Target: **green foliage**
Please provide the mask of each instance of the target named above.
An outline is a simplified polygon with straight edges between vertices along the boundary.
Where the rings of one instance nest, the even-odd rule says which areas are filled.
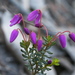
[[[22,42],[20,42],[20,45],[23,49],[21,49],[22,55],[24,57],[24,61],[26,61],[28,63],[24,65],[28,68],[28,70],[30,70],[31,72],[34,72],[35,74],[39,74],[39,75],[46,75],[44,72],[45,72],[45,70],[48,70],[48,71],[52,69],[50,67],[54,65],[58,66],[59,65],[59,60],[55,58],[54,59],[52,59],[52,63],[51,64],[48,64],[48,59],[51,59],[51,56],[49,56],[53,54],[49,49],[52,46],[55,45],[55,42],[51,42],[51,41],[53,37],[49,36],[47,38],[46,37],[42,37],[44,41],[43,46],[39,52],[37,49],[36,45],[32,45],[32,47],[31,48],[29,48],[30,42],[29,41],[22,41]],[[49,43],[52,43],[49,45]],[[48,67],[48,66],[50,66]],[[24,49],[24,50],[23,50]]]
[[[25,41],[23,39],[21,43],[20,41],[20,46],[23,48],[28,49],[28,48],[30,44],[30,42],[29,41]]]
[[[47,66],[51,66],[56,65],[54,66],[59,66],[60,64],[59,65],[60,60],[56,58],[53,58],[52,61],[52,63],[47,65]]]
[[[49,51],[45,51],[49,54],[53,54],[53,53]]]
[[[58,66],[59,66],[59,64],[60,60],[56,58],[55,58],[51,61],[53,61],[52,64]]]
[[[47,41],[51,41],[53,37],[49,35],[47,38]]]
[[[47,37],[42,37],[45,42],[42,44],[47,45],[49,43],[51,43],[49,47],[48,45],[48,49],[52,46],[56,44],[55,40],[54,42],[53,40],[52,42],[53,36],[49,36]]]

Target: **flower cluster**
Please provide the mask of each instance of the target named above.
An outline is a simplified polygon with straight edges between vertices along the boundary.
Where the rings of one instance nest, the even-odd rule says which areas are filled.
[[[33,11],[28,15],[27,20],[30,21],[34,21],[35,25],[35,27],[36,27],[40,28],[44,26],[41,24],[41,19],[42,15],[41,10],[35,10]],[[39,37],[38,41],[37,39],[36,35],[37,36],[35,32],[31,31],[27,28],[24,26],[24,32],[28,35],[29,35],[31,40],[33,44],[37,44],[38,51],[40,51],[42,46],[43,41],[44,40],[40,39],[42,37]],[[11,23],[10,26],[16,25],[17,24],[21,22],[22,21],[24,25],[24,20],[22,14],[18,13],[20,14],[16,14],[12,19],[10,22]],[[21,33],[23,32],[19,29],[14,29],[11,34],[10,38],[10,42],[13,42],[17,37],[20,30]],[[24,41],[26,41],[24,35],[22,34],[22,35],[24,39]]]
[[[32,66],[29,68],[32,69],[32,74],[34,74],[34,75],[40,72],[41,70],[41,73],[45,73],[43,72],[46,68],[47,71],[47,68],[49,71],[49,68],[46,67],[49,66],[56,65],[60,65],[58,64],[59,60],[57,59],[52,59],[48,60],[48,59],[46,61],[45,57],[48,58],[48,57],[49,56],[45,55],[46,51],[48,54],[51,54],[50,50],[49,52],[48,49],[49,48],[55,44],[56,39],[59,39],[60,45],[63,47],[61,48],[65,48],[66,46],[66,41],[67,43],[66,36],[63,34],[66,32],[70,33],[68,35],[72,41],[73,40],[75,43],[75,33],[73,33],[69,31],[59,32],[54,36],[50,36],[48,35],[48,31],[46,27],[42,24],[41,19],[42,21],[42,14],[41,10],[37,9],[39,10],[35,10],[30,13],[27,18],[28,21],[32,21],[34,22],[34,26],[38,28],[38,32],[37,34],[33,31],[29,30],[25,25],[24,19],[22,15],[23,14],[18,13],[20,14],[16,14],[10,22],[11,23],[10,26],[11,26],[21,23],[19,22],[23,22],[24,29],[24,33],[18,28],[13,30],[11,33],[10,38],[10,43],[12,43],[18,36],[18,35],[20,31],[22,35],[24,40],[20,43],[21,47],[22,47],[26,50],[21,50],[24,54],[21,55],[26,59],[24,60],[29,60],[30,65],[28,66]],[[46,30],[46,36],[41,36],[40,29],[43,28]],[[29,48],[30,42],[32,42],[32,48]],[[27,41],[25,35],[28,35],[29,37]],[[35,67],[36,69],[34,72]]]

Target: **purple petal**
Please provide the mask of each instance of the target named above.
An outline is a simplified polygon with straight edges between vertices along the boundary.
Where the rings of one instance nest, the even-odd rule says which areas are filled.
[[[75,43],[75,33],[70,33],[69,35],[70,39],[72,39]]]
[[[38,40],[37,44],[38,48],[38,51],[40,51],[42,47],[43,41],[42,40]]]
[[[31,32],[30,35],[31,40],[33,44],[36,44],[36,33],[35,32]]]
[[[10,43],[12,43],[17,37],[19,32],[17,31],[19,30],[14,29],[11,34],[10,39]]]
[[[60,35],[59,36],[59,40],[62,47],[65,48],[66,46],[66,36],[62,34]]]
[[[29,29],[25,27],[24,30],[27,35],[29,35],[30,34],[30,30]]]
[[[52,60],[50,60],[49,59],[48,64],[51,64],[52,62]]]
[[[35,20],[35,24],[38,24],[40,22],[41,18],[41,13],[39,13]]]
[[[22,17],[19,17],[19,21],[18,19],[17,23],[18,24],[22,21]]]
[[[11,22],[11,23],[17,19],[15,18],[19,15],[14,15],[14,16],[10,22]]]
[[[12,26],[21,22],[22,18],[18,13],[17,15],[15,15],[11,21],[9,22],[11,22],[10,26]]]
[[[29,21],[33,21],[36,17],[38,14],[38,10],[35,10],[33,11],[28,15],[27,20]]]

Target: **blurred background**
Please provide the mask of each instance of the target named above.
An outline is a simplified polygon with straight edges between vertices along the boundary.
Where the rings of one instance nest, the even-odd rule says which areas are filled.
[[[54,35],[58,32],[62,31],[66,31],[67,30],[75,33],[75,0],[0,0],[0,75],[31,75],[27,69],[28,68],[25,68],[23,59],[21,55],[21,50],[20,52],[21,47],[19,46],[19,42],[21,42],[23,38],[22,37],[20,33],[18,37],[13,43],[10,43],[9,41],[10,35],[12,30],[14,29],[21,28],[19,29],[23,30],[23,26],[22,23],[19,24],[12,27],[8,26],[10,25],[10,21],[15,14],[19,13],[23,14],[23,15],[26,20],[27,15],[32,11],[36,9],[40,9],[41,10],[43,14],[42,23],[48,28],[49,34],[50,35]],[[66,48],[62,49],[59,43],[59,41],[57,41],[57,44],[53,47],[50,49],[53,53],[52,57],[56,57],[60,59],[60,66],[56,67],[58,66],[53,66],[51,71],[46,71],[47,75],[75,75],[75,43],[71,40],[69,38],[67,33],[65,34],[67,38],[67,44]],[[37,28],[34,27],[28,24],[27,23],[27,27],[32,30],[36,32],[37,32]],[[43,30],[41,30],[43,35],[45,35],[45,31]]]

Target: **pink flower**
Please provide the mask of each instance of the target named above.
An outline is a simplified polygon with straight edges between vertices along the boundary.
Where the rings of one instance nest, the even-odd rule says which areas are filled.
[[[10,26],[12,26],[21,22],[22,18],[21,14],[16,14],[12,19],[10,22],[11,23]]]
[[[69,35],[70,39],[72,39],[75,43],[75,33],[70,33]]]
[[[31,32],[30,35],[31,40],[33,44],[36,44],[36,33],[35,32]]]
[[[41,23],[40,22],[42,15],[41,10],[35,10],[33,11],[28,15],[27,20],[30,21],[35,21],[35,24]]]
[[[60,35],[59,36],[59,40],[62,47],[63,48],[67,47],[66,46],[66,36],[62,34]]]
[[[38,40],[37,45],[38,51],[40,51],[42,47],[43,41],[42,40]]]
[[[11,34],[10,37],[10,43],[12,43],[17,37],[19,32],[17,31],[19,30],[14,29]]]
[[[29,35],[30,34],[30,30],[29,29],[25,27],[24,30],[27,35]]]

